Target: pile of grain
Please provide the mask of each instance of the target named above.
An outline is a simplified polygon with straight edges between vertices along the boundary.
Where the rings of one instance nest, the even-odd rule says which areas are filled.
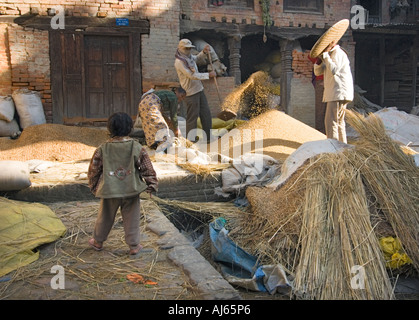
[[[0,139],[0,160],[14,160],[25,161],[35,159],[49,161],[58,161],[62,162],[69,161],[90,159],[98,146],[109,138],[107,131],[102,129],[60,125],[61,124],[42,124],[28,127],[24,130],[19,138],[15,140],[9,139]]]
[[[247,152],[262,153],[270,156],[279,161],[283,161],[292,153],[305,142],[326,139],[325,135],[311,127],[278,110],[270,110],[250,120],[245,124],[237,128],[232,130],[217,141],[211,144],[211,150],[217,150],[221,154],[233,158]]]

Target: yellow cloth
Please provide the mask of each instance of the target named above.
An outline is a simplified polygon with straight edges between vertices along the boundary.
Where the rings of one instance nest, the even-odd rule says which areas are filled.
[[[380,246],[384,254],[386,262],[386,266],[392,269],[396,269],[406,264],[412,263],[412,261],[403,250],[400,242],[398,238],[388,237],[384,237],[379,240]]]
[[[38,203],[33,203],[18,201],[13,201],[0,196],[0,277],[20,267],[24,266],[37,260],[39,256],[39,252],[31,251],[40,245],[54,241],[65,234],[66,228],[61,221],[49,207]]]

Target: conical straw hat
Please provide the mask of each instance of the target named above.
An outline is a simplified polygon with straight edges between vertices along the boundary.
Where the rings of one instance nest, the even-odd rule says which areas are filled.
[[[333,41],[338,42],[344,34],[349,26],[349,19],[343,19],[336,23],[325,32],[317,41],[312,48],[310,52],[310,58],[314,58],[318,57],[329,44]]]

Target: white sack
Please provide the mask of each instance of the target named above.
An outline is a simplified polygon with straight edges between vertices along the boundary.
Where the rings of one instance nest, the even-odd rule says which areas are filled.
[[[21,190],[30,186],[31,185],[30,178],[29,167],[27,163],[19,161],[11,161],[5,160],[7,161],[0,161],[0,191],[16,191]]]
[[[34,125],[42,124],[46,123],[46,120],[41,99],[38,92],[34,91],[30,91],[26,89],[20,89],[13,92],[12,96],[19,116],[21,129],[25,129],[27,127]]]
[[[15,106],[13,100],[11,96],[0,96],[0,120],[3,120],[7,122],[11,122],[14,118],[15,110]]]

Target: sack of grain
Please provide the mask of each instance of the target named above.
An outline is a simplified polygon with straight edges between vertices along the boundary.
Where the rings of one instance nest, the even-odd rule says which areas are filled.
[[[13,120],[15,112],[15,108],[12,97],[10,96],[0,96],[0,120],[3,120],[7,122],[11,122]]]
[[[38,92],[25,89],[20,89],[13,92],[12,96],[19,116],[21,129],[24,129],[32,125],[42,124],[46,123],[46,120],[41,99]]]
[[[270,73],[271,77],[275,79],[281,77],[282,68],[282,64],[281,63],[277,63],[279,64],[276,64],[271,68]]]
[[[271,51],[266,58],[265,61],[273,64],[277,64],[281,62],[281,51],[279,50],[273,50],[275,51]]]
[[[0,120],[0,137],[15,137],[19,135],[20,133],[20,129],[18,124],[16,120],[15,119],[11,119],[13,120],[9,122],[2,120]]]
[[[16,191],[21,190],[30,186],[31,184],[29,171],[29,167],[27,163],[19,161],[9,161],[0,161],[0,191]]]

